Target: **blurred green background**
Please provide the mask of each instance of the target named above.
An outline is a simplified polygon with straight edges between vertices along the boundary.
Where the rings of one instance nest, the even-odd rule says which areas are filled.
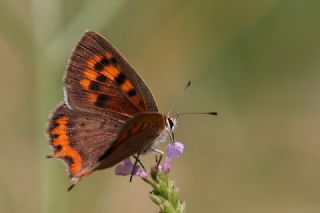
[[[188,212],[241,213],[267,213],[271,212],[282,213],[320,212],[320,124],[320,12],[320,0],[225,0],[203,1],[189,0],[138,1],[120,0],[116,1],[54,0],[0,0],[0,58],[1,63],[0,150],[0,212],[68,213],[73,212],[158,212],[148,197],[150,188],[137,178],[130,184],[127,178],[114,176],[114,169],[97,172],[86,178],[70,193],[66,192],[69,183],[63,163],[53,160],[46,160],[45,156],[51,152],[44,133],[48,114],[63,97],[62,78],[65,66],[74,46],[86,29],[92,29],[107,37],[128,59],[148,84],[157,100],[161,112],[166,113],[174,99],[189,79],[193,84],[175,111],[181,112],[190,111],[219,111],[219,117],[192,116],[181,119],[176,134],[177,139],[184,142],[186,147],[184,154],[175,164],[171,175],[180,188],[181,198],[186,201]],[[142,159],[149,164],[155,160],[149,156]]]

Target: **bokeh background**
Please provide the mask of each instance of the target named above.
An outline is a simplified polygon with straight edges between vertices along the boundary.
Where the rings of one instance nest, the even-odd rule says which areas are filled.
[[[114,176],[113,169],[97,172],[86,178],[70,193],[66,192],[69,183],[63,163],[53,160],[46,160],[45,155],[51,152],[44,134],[48,114],[63,97],[62,78],[65,66],[74,46],[86,29],[92,29],[107,37],[128,59],[147,83],[157,100],[161,112],[166,113],[175,98],[189,79],[193,84],[177,108],[176,112],[195,111],[219,111],[219,117],[191,116],[181,119],[175,137],[185,143],[186,149],[181,159],[175,163],[171,175],[180,188],[181,198],[186,201],[188,212],[244,213],[283,213],[320,212],[320,112],[320,2],[316,0],[213,0],[186,0],[138,1],[120,0],[115,1],[99,0],[86,1],[82,0],[0,0],[0,100],[0,212],[68,213],[73,212],[157,212],[158,210],[148,198],[150,188],[137,178],[130,184],[127,178]],[[155,160],[151,157],[144,157],[144,163],[149,164]]]

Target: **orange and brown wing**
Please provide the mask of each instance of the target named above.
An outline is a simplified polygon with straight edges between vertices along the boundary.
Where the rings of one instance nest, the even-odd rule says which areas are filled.
[[[159,113],[155,112],[147,112],[145,113],[141,113],[137,115],[133,118],[129,120],[119,133],[117,137],[110,147],[99,157],[99,161],[100,165],[97,169],[102,169],[110,167],[127,158],[134,154],[139,153],[144,153],[149,150],[153,146],[155,141],[158,136],[165,133],[165,119],[163,115]]]
[[[67,105],[72,109],[77,109],[83,111],[103,114],[108,112],[126,115],[130,117],[140,112],[149,111],[157,111],[157,106],[149,90],[145,84],[135,71],[121,55],[105,38],[94,32],[87,31],[78,43],[70,59],[65,76],[65,100]]]
[[[70,178],[79,179],[95,170],[98,159],[111,145],[127,121],[128,117],[120,115],[115,115],[111,117],[107,116],[101,116],[83,112],[69,110],[65,104],[61,104],[56,109],[49,121],[47,132],[50,140],[50,144],[53,148],[53,153],[50,157],[61,159],[66,163],[69,175]]]

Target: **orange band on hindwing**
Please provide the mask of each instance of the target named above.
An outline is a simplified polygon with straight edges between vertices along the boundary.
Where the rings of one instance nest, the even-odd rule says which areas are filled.
[[[52,126],[53,127],[50,131],[50,135],[52,139],[52,144],[55,149],[53,156],[54,157],[63,159],[68,165],[70,174],[73,175],[77,174],[81,169],[82,165],[82,158],[80,154],[74,149],[71,147],[70,142],[68,135],[68,117],[64,115],[64,116],[56,118],[56,119],[53,118],[52,122],[54,122]]]

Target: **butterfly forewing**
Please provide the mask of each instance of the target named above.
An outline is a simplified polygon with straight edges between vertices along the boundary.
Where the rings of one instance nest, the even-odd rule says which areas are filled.
[[[149,111],[157,111],[157,106],[148,88],[142,80],[128,63],[121,55],[105,38],[94,32],[88,30],[80,40],[75,49],[69,62],[65,76],[66,101],[69,107],[83,111],[92,112],[101,114],[110,112],[119,114],[134,115],[140,112]]]

